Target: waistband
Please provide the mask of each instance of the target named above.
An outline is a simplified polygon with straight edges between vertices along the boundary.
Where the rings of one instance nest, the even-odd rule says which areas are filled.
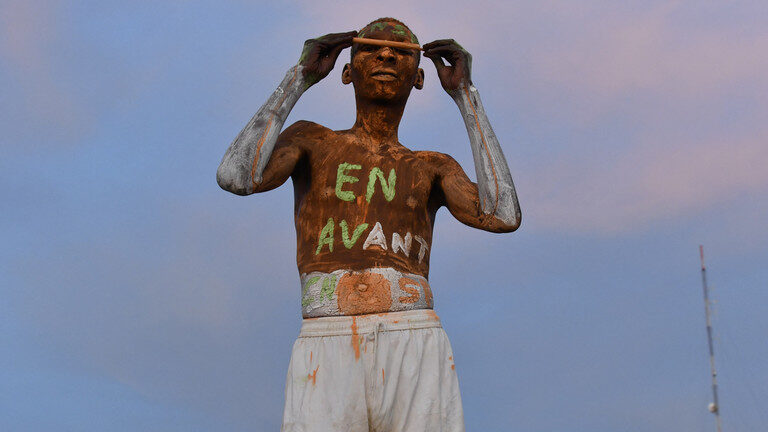
[[[433,309],[433,295],[427,279],[419,275],[401,272],[393,268],[385,267],[375,267],[359,271],[339,270],[330,273],[314,272],[301,274],[302,297],[301,301],[303,318],[313,318],[335,316],[348,316],[414,310]]]
[[[440,319],[434,311],[430,309],[403,311],[363,315],[308,318],[303,320],[299,337],[315,337],[363,334],[375,332],[431,328],[441,327]]]

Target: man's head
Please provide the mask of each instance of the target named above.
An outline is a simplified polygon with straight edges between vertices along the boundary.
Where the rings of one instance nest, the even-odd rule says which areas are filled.
[[[367,99],[383,101],[389,101],[406,100],[413,86],[420,90],[423,86],[424,72],[418,67],[420,60],[420,51],[414,50],[355,43],[351,46],[351,58],[350,63],[345,65],[342,75],[343,84],[353,83],[357,95]],[[358,33],[359,37],[414,43],[418,44],[418,39],[405,24],[393,18],[379,18],[366,26]]]
[[[372,33],[382,31],[394,34],[403,38],[399,41],[419,44],[417,37],[412,32],[404,23],[394,18],[385,17],[383,18],[379,18],[370,23],[359,31],[357,37],[364,38],[377,38],[371,36]],[[353,58],[362,44],[354,44],[351,48],[351,58]],[[416,59],[420,59],[420,53],[417,51],[413,51],[419,54]]]

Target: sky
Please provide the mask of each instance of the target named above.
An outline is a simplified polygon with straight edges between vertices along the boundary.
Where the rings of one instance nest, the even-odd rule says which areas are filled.
[[[279,430],[289,355],[301,322],[290,182],[268,193],[243,198],[222,191],[215,182],[216,167],[228,145],[298,59],[304,40],[328,33],[356,30],[380,16],[393,16],[407,23],[422,42],[453,37],[473,55],[473,79],[509,162],[524,216],[521,228],[513,234],[490,234],[461,225],[444,209],[437,214],[430,273],[436,310],[452,343],[468,430],[552,432],[667,432],[714,430],[714,418],[706,410],[711,397],[698,246],[704,245],[714,305],[715,346],[724,430],[747,432],[768,428],[768,288],[768,144],[768,3],[761,1],[488,2],[431,1],[411,2],[106,1],[0,0],[0,235],[0,431],[230,431]],[[468,139],[457,108],[441,88],[431,62],[425,60],[426,88],[412,93],[400,129],[400,141],[409,148],[450,153],[475,178]],[[345,51],[330,75],[303,95],[286,123],[304,119],[345,130],[354,122],[353,90],[339,82]]]

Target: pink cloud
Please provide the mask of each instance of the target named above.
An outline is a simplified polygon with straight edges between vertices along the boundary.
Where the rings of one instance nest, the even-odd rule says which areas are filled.
[[[558,100],[557,106],[538,106],[542,113],[555,115],[582,130],[610,128],[617,115],[635,122],[632,128],[613,133],[617,143],[602,143],[597,150],[582,150],[575,144],[546,168],[530,174],[537,176],[530,216],[546,227],[579,231],[626,232],[660,221],[689,216],[696,210],[721,206],[743,193],[768,193],[768,172],[761,165],[768,157],[768,129],[759,120],[768,114],[768,51],[768,29],[749,33],[736,24],[709,27],[689,24],[693,5],[681,1],[648,8],[645,12],[614,10],[584,26],[582,33],[570,31],[545,53],[536,53],[531,56],[529,75],[544,78],[533,83],[549,101]],[[741,115],[734,115],[723,107],[738,106]],[[622,155],[618,157],[605,156],[602,152]]]
[[[9,67],[12,79],[8,93],[12,90],[21,96],[13,99],[22,102],[21,106],[14,107],[14,114],[21,117],[16,124],[20,129],[35,134],[41,127],[40,122],[57,124],[57,133],[67,135],[75,134],[83,127],[82,108],[77,102],[75,96],[61,80],[52,59],[65,39],[57,27],[58,1],[12,1],[0,4],[0,55]],[[33,135],[34,139],[41,138]]]
[[[540,226],[571,231],[612,232],[633,231],[660,220],[684,216],[698,210],[726,204],[738,194],[754,192],[768,193],[768,171],[763,166],[768,157],[768,128],[756,133],[747,133],[740,137],[714,137],[706,141],[683,142],[660,135],[648,139],[614,163],[601,166],[588,160],[559,161],[534,179],[533,195],[529,192],[531,218]]]
[[[529,46],[524,62],[514,63],[524,70],[524,76],[534,77],[528,85],[542,94],[542,101],[551,106],[553,101],[566,104],[568,98],[576,100],[566,109],[572,109],[571,118],[589,125],[612,113],[630,97],[645,96],[650,102],[636,108],[649,110],[656,115],[662,108],[669,119],[674,111],[689,112],[691,103],[695,109],[731,96],[734,89],[751,88],[756,96],[768,100],[768,57],[762,53],[768,52],[768,31],[765,27],[749,32],[732,16],[717,17],[710,12],[709,18],[720,25],[705,25],[695,19],[700,11],[696,2],[677,1],[648,6],[642,9],[613,7],[599,12],[587,8],[565,7],[573,16],[558,27],[558,34],[525,40]],[[536,17],[543,22],[561,23],[557,13]],[[538,107],[546,113],[549,107]]]

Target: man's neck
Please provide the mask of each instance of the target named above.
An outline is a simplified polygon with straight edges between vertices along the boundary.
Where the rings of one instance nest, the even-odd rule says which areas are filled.
[[[394,144],[398,143],[398,130],[405,106],[405,101],[401,102],[391,102],[386,104],[360,100],[358,98],[357,103],[357,108],[356,121],[351,130],[354,134],[361,138],[361,144],[373,147],[372,150],[377,150],[380,145],[387,144]]]

